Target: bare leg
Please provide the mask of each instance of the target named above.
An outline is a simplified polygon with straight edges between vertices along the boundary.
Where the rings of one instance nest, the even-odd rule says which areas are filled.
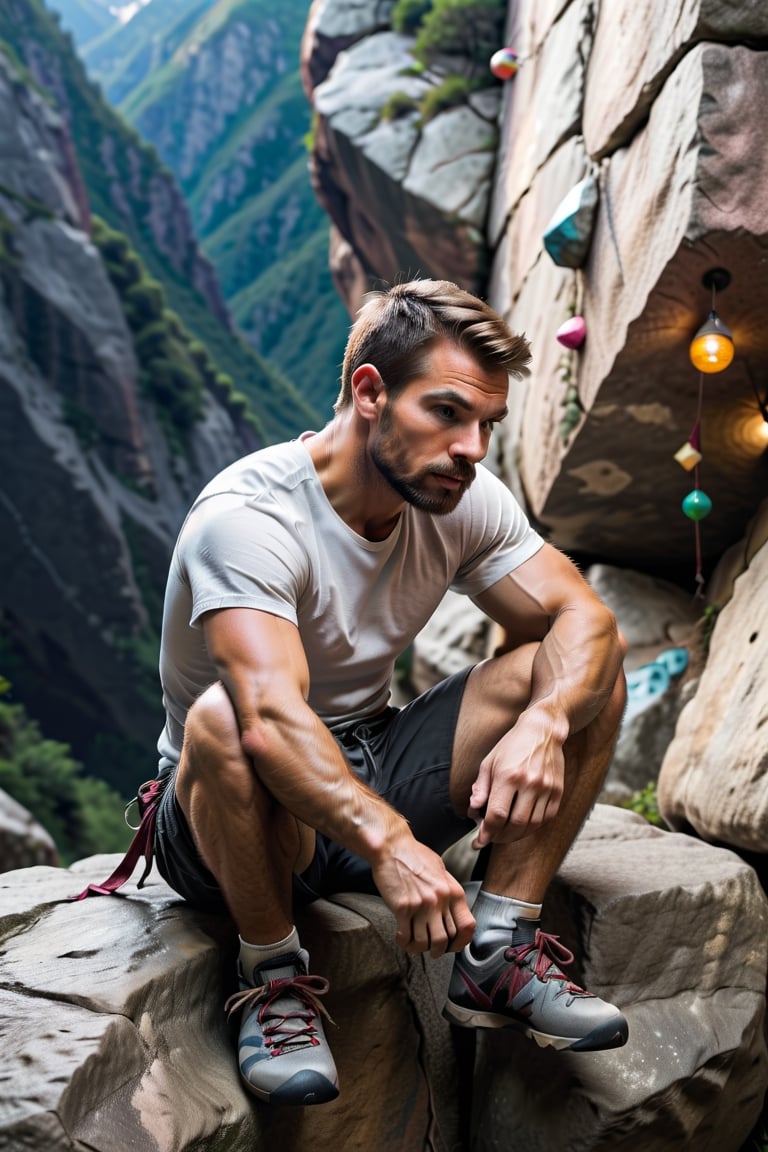
[[[214,684],[195,703],[187,716],[184,745],[176,777],[176,793],[202,858],[219,883],[241,937],[253,943],[271,943],[287,936],[293,925],[291,882],[293,872],[307,868],[314,850],[314,833],[274,800],[261,783],[250,761],[242,753],[238,726],[229,697],[221,684]]]
[[[483,887],[490,892],[537,904],[542,902],[547,888],[595,801],[608,768],[625,703],[625,686],[621,676],[607,705],[588,726],[568,739],[564,747],[565,765],[564,793],[556,816],[524,839],[514,843],[493,845]],[[537,645],[529,644],[478,665],[469,677],[461,707],[454,745],[451,779],[451,797],[457,812],[466,813],[472,786],[480,761],[514,724],[529,700],[532,664]]]

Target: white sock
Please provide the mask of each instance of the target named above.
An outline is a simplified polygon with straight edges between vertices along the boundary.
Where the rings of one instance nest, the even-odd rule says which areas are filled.
[[[476,921],[476,927],[473,939],[473,948],[486,953],[496,947],[509,946],[512,941],[512,934],[518,925],[518,921],[536,921],[540,919],[542,906],[514,898],[487,892],[481,889],[472,908]]]
[[[300,948],[299,936],[294,926],[291,931],[285,939],[265,945],[249,943],[239,936],[240,945],[239,960],[244,978],[250,982],[253,976],[254,968],[268,959],[290,953],[298,952]]]

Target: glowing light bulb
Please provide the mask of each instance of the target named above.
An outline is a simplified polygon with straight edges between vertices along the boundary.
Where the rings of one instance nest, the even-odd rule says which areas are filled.
[[[733,359],[735,350],[731,333],[713,308],[703,326],[696,332],[689,351],[691,361],[696,368],[705,373],[716,373],[722,371],[729,366]]]

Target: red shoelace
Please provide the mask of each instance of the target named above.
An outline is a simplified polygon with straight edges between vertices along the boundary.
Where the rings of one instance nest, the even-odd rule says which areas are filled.
[[[297,1047],[319,1044],[314,1023],[315,1016],[320,1013],[333,1023],[331,1016],[318,998],[329,990],[329,983],[325,978],[311,975],[299,975],[274,979],[263,985],[242,990],[229,997],[224,1005],[228,1016],[242,1008],[251,1008],[260,1005],[257,1017],[266,1045],[273,1057]],[[306,1011],[294,1008],[284,1012],[277,1007],[277,1002],[286,997],[305,1005]]]
[[[532,973],[543,982],[550,980],[559,980],[564,982],[564,986],[558,991],[557,995],[566,994],[582,996],[594,996],[569,980],[568,976],[559,969],[572,963],[574,959],[573,953],[559,941],[559,937],[537,929],[534,942],[526,945],[513,946],[506,950],[505,956],[520,968],[524,967],[530,972],[530,968],[526,963],[532,952],[537,951]]]

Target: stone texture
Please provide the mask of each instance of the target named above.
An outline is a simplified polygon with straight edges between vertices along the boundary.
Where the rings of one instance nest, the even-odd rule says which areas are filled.
[[[732,598],[736,578],[745,570],[752,559],[768,541],[768,500],[763,500],[748,527],[744,538],[727,550],[720,559],[707,586],[707,598],[711,605],[723,606]]]
[[[348,310],[350,317],[354,317],[362,304],[366,293],[369,289],[369,282],[364,269],[353,247],[341,234],[335,225],[331,225],[329,239],[329,263],[334,286]]]
[[[39,865],[55,865],[59,863],[58,852],[51,837],[26,809],[0,788],[0,872],[4,872]]]
[[[645,116],[668,75],[684,54],[700,41],[755,42],[768,37],[768,7],[760,0],[665,0],[649,7],[627,0],[619,0],[608,5],[600,5],[588,67],[583,125],[588,151],[597,158],[626,143]]]
[[[301,45],[300,59],[302,80],[306,94],[311,99],[314,88],[325,80],[339,54],[362,38],[389,27],[389,18],[395,0],[312,0]]]
[[[579,133],[582,113],[585,62],[588,56],[591,32],[591,3],[587,0],[573,0],[551,24],[546,18],[533,17],[529,25],[525,17],[539,7],[531,3],[513,6],[518,14],[513,25],[521,31],[513,43],[523,62],[515,78],[503,87],[502,125],[489,226],[490,244],[495,245],[506,221],[542,166],[567,139]],[[551,212],[569,188],[565,188],[552,205]]]
[[[600,799],[604,802],[623,804],[635,794],[657,781],[680,714],[695,687],[695,682],[674,680],[663,693],[646,702],[643,706],[626,715],[623,721],[605,781],[600,793]]]
[[[546,909],[549,923],[566,941],[579,939],[579,969],[588,987],[618,1003],[628,1016],[631,1037],[625,1048],[607,1053],[559,1055],[529,1047],[512,1033],[480,1033],[475,1071],[473,1151],[502,1152],[513,1131],[515,1144],[537,1152],[646,1152],[666,1149],[690,1152],[738,1152],[758,1117],[766,1084],[764,1023],[766,900],[754,872],[733,853],[712,849],[690,838],[653,829],[642,818],[599,805],[565,862]]]
[[[464,596],[449,592],[438,607],[429,622],[414,640],[411,682],[418,695],[448,676],[471,664],[475,664],[489,655],[492,644],[492,627],[487,617]]]
[[[530,379],[512,384],[508,403],[509,413],[503,424],[501,455],[503,460],[502,478],[515,491],[521,493],[524,506],[531,510],[522,479],[521,459],[525,453],[528,485],[535,484],[539,470],[548,467],[550,459],[547,453],[533,445],[527,446],[522,439],[523,412],[528,425],[533,424],[546,444],[559,443],[559,426],[563,413],[566,395],[576,372],[576,353],[563,349],[553,337],[551,329],[553,322],[557,327],[574,313],[579,292],[578,281],[574,271],[558,267],[544,254],[527,273],[513,302],[506,295],[495,297],[505,300],[504,315],[513,330],[524,333],[532,344],[532,369]],[[495,286],[504,281],[504,274],[498,270],[514,258],[512,254],[522,249],[516,244],[516,230],[504,236],[491,280],[490,294],[493,299]],[[524,196],[521,209],[527,204]]]
[[[99,730],[154,746],[161,723],[160,700],[149,701],[126,649],[148,630],[147,592],[162,597],[173,540],[191,501],[210,476],[247,447],[227,411],[208,394],[203,417],[191,433],[185,455],[172,454],[155,411],[142,393],[132,339],[118,298],[94,245],[80,226],[79,179],[69,186],[67,127],[43,98],[22,82],[0,54],[0,130],[4,155],[0,202],[11,258],[3,259],[0,286],[0,455],[3,461],[0,524],[3,552],[0,592],[4,632],[38,678],[33,691],[40,721],[56,716],[51,732],[65,731],[71,744]]]
[[[765,690],[765,669],[768,658],[768,599],[764,593],[768,576],[768,546],[764,545],[751,559],[745,571],[736,579],[733,595],[718,616],[710,644],[708,659],[695,696],[683,711],[663,763],[659,779],[659,805],[665,819],[673,827],[692,828],[705,839],[763,853],[768,851],[768,746],[765,735],[768,712],[768,697]]]
[[[521,477],[532,508],[561,546],[638,567],[692,564],[692,530],[678,508],[692,481],[671,458],[690,433],[696,414],[698,377],[688,361],[687,345],[710,305],[700,277],[715,264],[731,269],[734,282],[718,301],[721,314],[735,328],[736,360],[728,371],[705,381],[702,484],[714,501],[714,509],[701,531],[708,565],[741,534],[765,482],[765,438],[749,380],[761,380],[766,300],[759,279],[749,271],[763,258],[767,230],[755,207],[754,190],[768,182],[759,108],[768,94],[763,55],[742,47],[701,46],[690,52],[671,75],[652,108],[647,126],[605,165],[600,213],[584,280],[583,306],[589,336],[577,362],[579,398],[587,416],[566,449],[546,408],[527,407],[522,426]],[[553,333],[561,316],[552,317]]]
[[[403,277],[428,274],[452,279],[476,291],[485,278],[485,249],[483,237],[496,144],[498,96],[494,88],[463,106],[442,112],[422,127],[416,112],[381,121],[381,111],[390,95],[398,91],[419,100],[439,78],[406,74],[413,65],[412,38],[384,31],[367,37],[340,54],[326,80],[313,89],[312,98],[318,119],[311,164],[315,191],[342,236],[350,243],[368,278],[391,282]]]
[[[573,0],[536,0],[536,3],[517,3],[509,6],[508,19],[508,41],[513,47],[519,46],[520,55],[527,56],[538,50],[557,22]]]
[[[397,1152],[446,1152],[456,1146],[458,1118],[456,1072],[450,1056],[449,1026],[434,1012],[446,992],[450,960],[427,964],[395,950],[393,922],[381,903],[371,897],[341,896],[338,903],[318,903],[300,921],[302,939],[312,952],[314,969],[334,978],[327,1005],[338,1027],[328,1027],[343,1088],[339,1100],[317,1109],[260,1108],[240,1089],[234,1054],[235,1024],[228,1025],[222,1009],[234,972],[231,933],[225,921],[190,911],[154,876],[140,894],[129,885],[130,896],[68,903],[65,896],[112,870],[116,857],[95,857],[67,871],[38,867],[0,877],[0,1008],[4,1021],[4,1043],[0,1066],[0,1147],[54,1152],[75,1147],[100,1152],[188,1152],[226,1148],[231,1152],[281,1147],[355,1148]]]
[[[702,608],[691,596],[676,585],[646,574],[601,564],[589,566],[584,575],[594,590],[613,612],[629,647],[624,666],[631,669],[654,659],[662,649],[686,644],[690,639],[695,625],[701,614]]]
[[[67,903],[66,896],[111,871],[115,857],[93,857],[70,870],[34,867],[0,877],[0,1002],[5,1034],[0,1066],[0,1147],[40,1152],[89,1148],[93,1152],[202,1152],[314,1147],[403,1152],[449,1152],[466,1146],[460,1100],[470,1120],[472,1149],[506,1149],[518,1143],[539,1150],[647,1152],[647,1148],[736,1152],[758,1116],[766,1077],[766,1050],[762,1027],[768,942],[768,908],[754,872],[733,854],[676,834],[659,832],[631,813],[598,805],[552,886],[544,925],[575,948],[577,977],[621,1005],[630,1022],[630,1044],[612,1053],[560,1055],[513,1034],[478,1034],[473,1078],[470,1052],[473,1033],[459,1030],[464,1063],[460,1074],[448,1027],[440,1015],[452,959],[409,958],[394,947],[393,919],[376,898],[346,894],[313,905],[299,923],[315,969],[331,979],[328,1006],[338,1026],[328,1030],[340,1073],[341,1097],[320,1109],[263,1108],[245,1096],[237,1082],[233,1027],[221,1012],[233,975],[232,935],[224,920],[192,912],[154,875],[140,894],[130,883],[123,897]],[[464,841],[452,859],[461,875],[473,861]]]

